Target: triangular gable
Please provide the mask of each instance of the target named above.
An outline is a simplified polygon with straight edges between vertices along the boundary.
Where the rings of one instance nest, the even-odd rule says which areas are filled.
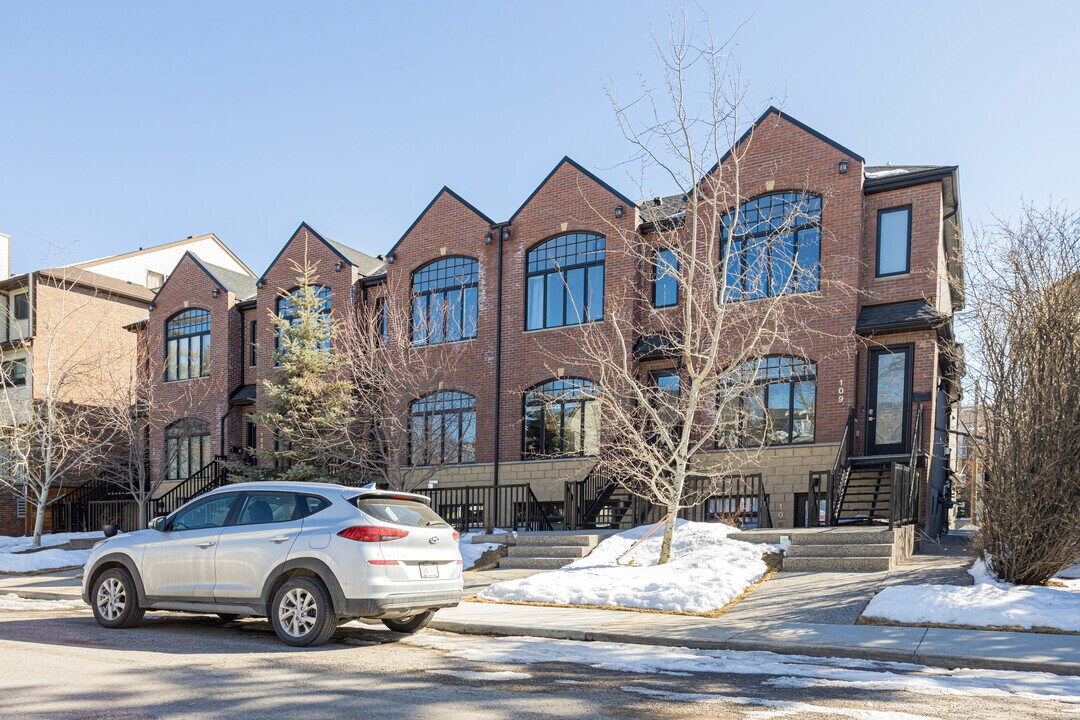
[[[866,162],[862,156],[793,117],[783,112],[774,106],[770,106],[738,139],[728,150],[706,175],[711,175],[723,164],[729,159],[734,149],[743,144],[763,122],[773,114],[807,133],[859,162]]]
[[[319,233],[305,221],[302,221],[263,272],[259,277],[259,281],[263,282],[270,269],[275,265],[287,248],[297,237],[304,229],[328,248],[347,265],[356,267],[356,264],[333,243],[324,237]]]
[[[568,156],[564,156],[517,209],[510,218],[509,223],[513,221],[562,167],[567,164],[571,166],[630,207],[637,207],[637,203],[626,196],[572,159]]]
[[[428,204],[419,214],[401,236],[387,252],[386,256],[393,254],[396,249],[410,234],[444,194],[450,197],[483,220],[489,225],[493,226],[497,223],[489,217],[463,198],[457,193],[447,186],[443,186],[436,194]]]
[[[190,259],[221,291],[227,291],[228,289],[206,266],[194,253],[189,250],[184,253],[164,282],[155,293],[155,297],[161,294],[171,281],[176,274],[177,270],[185,260]]]

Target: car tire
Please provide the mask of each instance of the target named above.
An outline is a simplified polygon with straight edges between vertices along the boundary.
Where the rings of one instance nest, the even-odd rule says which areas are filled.
[[[337,619],[329,594],[319,580],[308,577],[297,577],[285,581],[274,593],[269,611],[269,618],[276,633],[283,642],[296,647],[308,647],[323,644],[332,637],[338,626]]]
[[[145,609],[139,606],[137,589],[129,572],[121,567],[107,569],[95,578],[90,595],[92,609],[96,620],[100,626],[111,629],[129,628],[137,624],[144,617]]]
[[[382,620],[383,624],[389,629],[395,632],[406,634],[412,634],[426,627],[431,621],[434,615],[434,611],[426,611],[415,615],[403,618],[393,619],[387,618]]]

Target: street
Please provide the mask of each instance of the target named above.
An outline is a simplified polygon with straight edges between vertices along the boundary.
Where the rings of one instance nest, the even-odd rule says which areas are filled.
[[[339,717],[390,718],[734,718],[853,718],[857,720],[902,720],[960,718],[976,713],[983,719],[1080,717],[1080,697],[1072,695],[1069,703],[1046,698],[1074,691],[1078,680],[1038,674],[973,671],[965,676],[908,665],[822,660],[801,674],[796,666],[717,673],[684,672],[663,667],[684,667],[694,659],[669,648],[513,638],[468,637],[430,631],[407,639],[374,626],[345,625],[325,647],[297,651],[280,644],[264,621],[252,619],[226,624],[213,617],[151,613],[140,627],[124,631],[102,630],[85,609],[51,611],[8,610],[0,613],[0,716],[6,719],[146,720],[160,718],[306,718]],[[765,666],[764,658],[785,659],[768,653],[733,653]],[[998,690],[997,686],[1031,688],[1028,698]],[[648,673],[611,668],[630,661]],[[551,656],[571,662],[549,662]]]

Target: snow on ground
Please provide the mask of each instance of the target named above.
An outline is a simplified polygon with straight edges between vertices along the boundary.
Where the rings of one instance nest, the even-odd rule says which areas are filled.
[[[689,612],[705,612],[723,607],[764,575],[767,570],[762,554],[771,550],[771,546],[752,544],[736,540],[739,530],[719,523],[698,523],[679,520],[675,532],[672,561],[665,565],[657,565],[663,531],[658,530],[622,561],[631,565],[616,565],[616,559],[634,545],[652,526],[642,526],[606,538],[586,557],[558,570],[492,585],[481,592],[479,597],[487,600],[627,607]]]
[[[478,535],[488,534],[486,533],[466,533],[460,537],[459,547],[463,562],[463,570],[468,570],[472,568],[484,553],[498,548],[501,545],[497,543],[473,543],[472,538]],[[507,531],[496,529],[493,534],[509,534]]]
[[[23,598],[15,594],[0,595],[0,611],[55,611],[90,610],[81,600],[39,600]]]
[[[402,642],[442,651],[451,656],[475,662],[526,664],[557,662],[580,664],[611,671],[643,674],[654,673],[707,673],[768,676],[762,685],[805,688],[843,688],[936,695],[1002,697],[1013,696],[1035,700],[1058,701],[1080,705],[1080,677],[1030,672],[962,669],[946,670],[909,663],[886,662],[845,658],[823,658],[765,652],[706,650],[599,642],[583,642],[526,637],[476,637],[428,633],[406,637]]]
[[[863,613],[863,617],[905,623],[923,623],[985,627],[1051,628],[1071,632],[1080,632],[1080,582],[1063,573],[1059,580],[1065,587],[1045,586],[1020,586],[998,581],[982,560],[978,558],[969,570],[976,583],[969,587],[946,585],[907,585],[888,587],[875,595]]]
[[[427,671],[428,673],[460,678],[461,679],[479,681],[499,681],[522,680],[532,679],[532,674],[513,671],[481,671],[436,669]]]
[[[87,538],[102,539],[103,535],[99,532],[88,532],[84,533],[60,533],[42,535],[41,546],[49,549],[32,552],[32,537],[0,537],[0,572],[9,573],[35,572],[52,569],[85,565],[89,556],[90,550],[62,550],[54,547],[66,543],[70,540]]]

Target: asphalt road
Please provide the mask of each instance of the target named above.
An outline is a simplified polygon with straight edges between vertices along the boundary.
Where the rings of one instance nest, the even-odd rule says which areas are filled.
[[[374,720],[385,718],[495,719],[694,718],[771,720],[775,718],[853,718],[857,720],[896,720],[976,718],[980,720],[1080,718],[1080,705],[1007,696],[934,695],[885,690],[829,687],[787,688],[763,685],[768,676],[743,674],[639,674],[596,669],[587,665],[555,662],[529,664],[474,662],[410,643],[385,630],[350,625],[342,627],[329,645],[311,650],[292,650],[279,643],[264,620],[244,620],[227,625],[212,617],[153,614],[137,629],[110,632],[97,626],[88,611],[56,612],[0,611],[0,719],[125,720],[227,718],[251,719],[344,717]]]

